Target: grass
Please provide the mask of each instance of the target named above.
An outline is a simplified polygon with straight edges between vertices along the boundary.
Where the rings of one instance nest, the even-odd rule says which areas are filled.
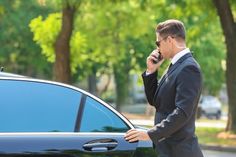
[[[216,145],[227,146],[236,147],[236,140],[235,136],[231,138],[228,137],[229,134],[225,133],[224,132],[223,134],[224,130],[223,128],[213,128],[199,127],[197,128],[196,129],[196,134],[198,137],[198,139],[200,144],[209,145]]]
[[[219,120],[214,119],[200,118],[202,119],[198,119],[197,122],[201,122],[212,123],[216,123],[214,124],[220,123],[224,123],[228,122],[225,120],[221,120],[223,119]]]

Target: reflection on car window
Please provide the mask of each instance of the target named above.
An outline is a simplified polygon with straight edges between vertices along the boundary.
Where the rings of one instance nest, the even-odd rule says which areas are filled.
[[[0,132],[73,132],[75,126],[77,113],[78,111],[81,95],[82,94],[72,89],[66,88],[61,86],[44,83],[22,81],[0,80],[0,93],[1,97],[0,102]]]
[[[80,132],[125,132],[130,129],[129,128],[124,121],[119,118],[118,115],[114,114],[111,110],[106,107],[93,99],[89,97],[87,97],[85,105],[82,119],[81,123]]]

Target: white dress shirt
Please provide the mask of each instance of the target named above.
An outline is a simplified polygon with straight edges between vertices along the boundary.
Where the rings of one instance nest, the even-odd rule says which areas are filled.
[[[185,49],[181,51],[176,54],[175,55],[171,60],[172,65],[173,65],[183,56],[188,53],[190,53],[190,49],[189,48],[185,48]],[[146,70],[146,76],[150,74],[152,73],[148,73]]]
[[[181,57],[188,53],[190,53],[190,49],[189,48],[185,48],[185,49],[181,51],[176,54],[175,55],[171,60],[172,65],[176,63]]]

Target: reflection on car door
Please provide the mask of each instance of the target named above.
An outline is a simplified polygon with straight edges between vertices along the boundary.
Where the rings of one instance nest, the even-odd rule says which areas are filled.
[[[130,143],[126,142],[123,138],[123,134],[115,133],[54,133],[33,133],[29,134],[21,133],[7,133],[5,134],[0,134],[0,142],[1,156],[59,156],[70,157],[74,156],[85,157],[98,157],[96,156],[103,157],[111,156],[118,157],[131,157],[138,143]]]

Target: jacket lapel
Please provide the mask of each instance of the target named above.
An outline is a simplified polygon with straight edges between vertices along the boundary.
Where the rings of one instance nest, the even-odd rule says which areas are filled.
[[[180,64],[186,59],[193,56],[192,55],[191,53],[187,53],[187,54],[180,58],[175,64],[171,66],[169,70],[168,70],[166,74],[165,73],[161,79],[160,78],[159,84],[157,90],[158,91],[159,90],[161,86],[172,72],[176,69],[179,65]]]

